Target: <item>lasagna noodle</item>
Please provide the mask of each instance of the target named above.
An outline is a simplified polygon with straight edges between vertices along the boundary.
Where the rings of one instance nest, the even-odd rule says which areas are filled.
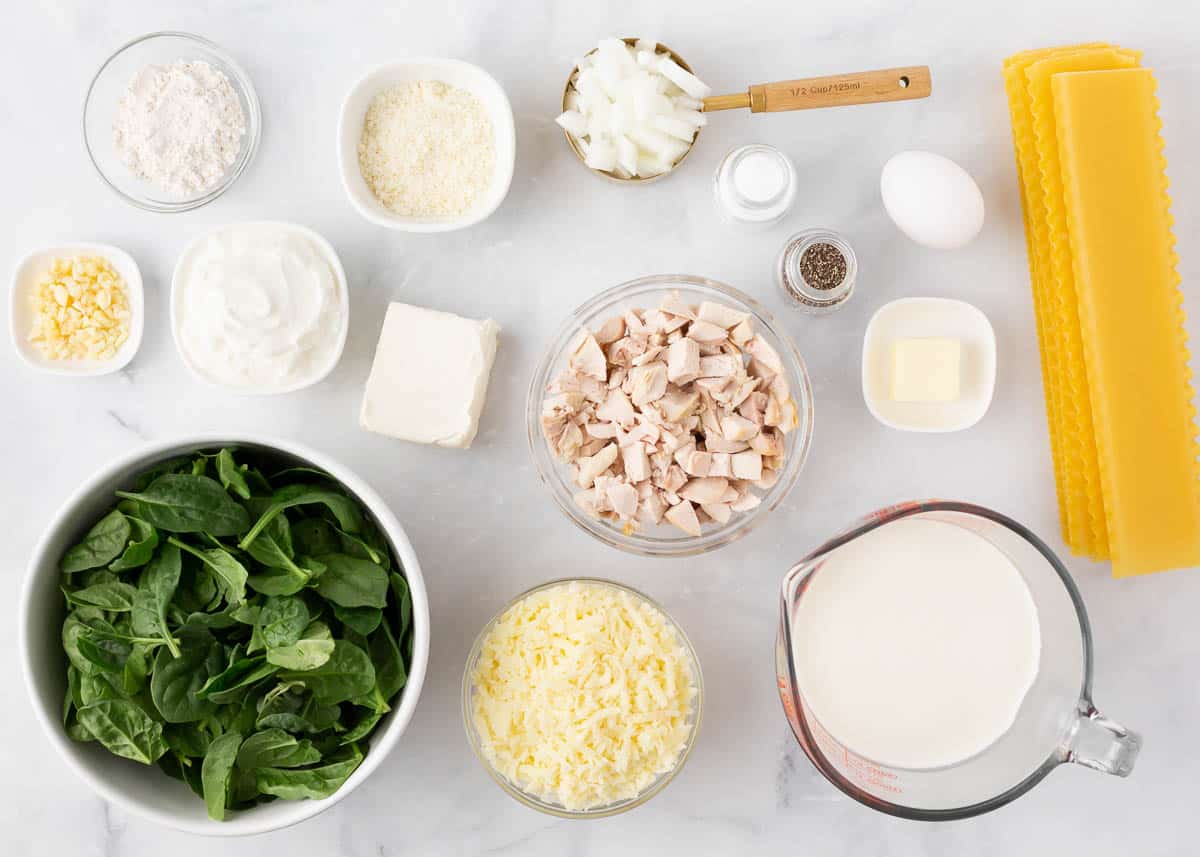
[[[1031,111],[1043,211],[1040,217],[1044,238],[1042,261],[1047,335],[1052,337],[1059,368],[1057,382],[1060,428],[1061,489],[1066,492],[1065,504],[1070,511],[1068,541],[1077,552],[1098,559],[1110,555],[1089,391],[1083,355],[1060,166],[1050,80],[1059,72],[1103,70],[1138,66],[1140,53],[1107,46],[1060,51],[1037,59],[1024,69]]]
[[[1119,577],[1200,564],[1200,474],[1188,360],[1160,130],[1153,74],[1145,69],[1061,72],[1050,79],[1083,351],[1095,423],[1095,435],[1114,575]]]

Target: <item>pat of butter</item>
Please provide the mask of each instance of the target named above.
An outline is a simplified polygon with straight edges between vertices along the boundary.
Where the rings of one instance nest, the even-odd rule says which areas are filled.
[[[960,392],[961,341],[950,338],[907,338],[894,341],[893,350],[891,396],[893,400],[903,402],[932,403],[950,402],[959,399]]]
[[[476,435],[497,346],[499,327],[493,320],[479,321],[401,303],[389,304],[362,403],[359,425],[368,430],[404,440],[467,449]]]

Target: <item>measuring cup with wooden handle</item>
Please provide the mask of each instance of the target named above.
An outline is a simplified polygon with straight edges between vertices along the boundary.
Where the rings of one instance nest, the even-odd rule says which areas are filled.
[[[910,66],[753,85],[745,93],[711,96],[703,99],[703,111],[710,112],[733,109],[749,108],[753,113],[787,111],[919,99],[931,95],[931,75],[928,66]]]

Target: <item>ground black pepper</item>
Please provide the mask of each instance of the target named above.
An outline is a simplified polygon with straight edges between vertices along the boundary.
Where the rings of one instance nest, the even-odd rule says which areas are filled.
[[[799,262],[799,274],[809,286],[820,291],[827,291],[837,287],[844,281],[847,271],[847,263],[844,255],[832,244],[822,242],[813,244],[804,250]]]

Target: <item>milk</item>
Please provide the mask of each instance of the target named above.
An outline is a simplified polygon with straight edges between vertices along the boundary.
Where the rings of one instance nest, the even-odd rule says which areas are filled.
[[[881,526],[833,551],[809,578],[792,619],[793,657],[798,688],[811,713],[835,740],[854,753],[879,764],[897,768],[926,769],[952,765],[984,751],[1009,729],[1038,673],[1041,645],[1038,616],[1032,596],[1017,567],[989,541],[958,525],[922,518],[902,518]]]

